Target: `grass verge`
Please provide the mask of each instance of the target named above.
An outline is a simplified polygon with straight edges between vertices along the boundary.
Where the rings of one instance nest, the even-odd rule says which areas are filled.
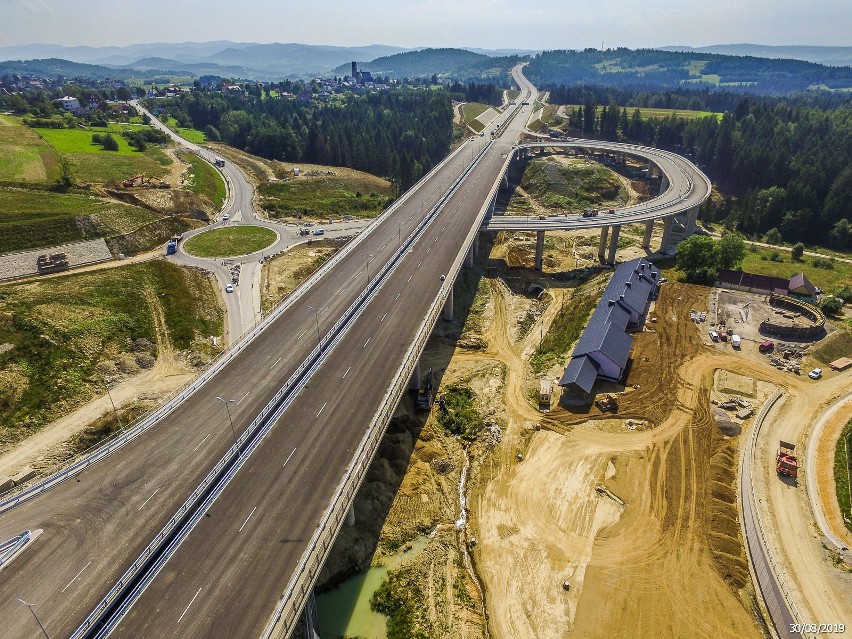
[[[569,350],[578,339],[597,303],[596,297],[582,287],[575,290],[568,304],[563,306],[557,314],[538,348],[530,360],[531,368],[537,376],[544,373],[557,363],[562,361],[567,357]]]
[[[291,217],[295,218],[310,217],[324,219],[349,215],[356,217],[369,218],[375,217],[391,203],[393,195],[393,189],[389,182],[364,173],[353,172],[349,175],[334,175],[302,176],[291,180],[267,184],[261,187],[260,192],[263,198],[263,207],[275,218]]]
[[[846,284],[852,283],[852,264],[836,260],[823,260],[807,256],[798,261],[793,261],[789,251],[782,249],[768,249],[748,244],[745,258],[741,268],[744,272],[784,277],[788,277],[803,272],[814,285],[828,292],[835,290]]]
[[[192,176],[188,186],[189,190],[208,199],[217,209],[221,209],[226,197],[226,187],[223,179],[219,173],[209,164],[195,155],[187,152],[183,157],[190,162]]]
[[[845,426],[837,443],[835,451],[834,464],[835,489],[839,506],[847,529],[852,530],[852,495],[850,495],[850,476],[852,476],[852,461],[848,455],[852,450],[852,419]]]
[[[234,226],[213,229],[189,238],[184,245],[185,251],[197,257],[216,258],[243,255],[259,251],[273,244],[276,240],[276,233],[272,230],[264,227],[254,226]]]

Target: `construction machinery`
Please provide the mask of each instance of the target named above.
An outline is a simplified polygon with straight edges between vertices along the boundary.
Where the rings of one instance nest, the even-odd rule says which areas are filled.
[[[146,177],[143,175],[138,175],[127,179],[122,182],[123,187],[129,188],[137,185],[137,181],[144,186]]]
[[[794,454],[795,448],[795,444],[780,440],[779,448],[777,454],[776,461],[777,463],[776,468],[778,475],[785,475],[792,478],[797,478],[798,463],[796,455]]]
[[[616,395],[612,394],[607,394],[602,398],[595,399],[595,404],[601,412],[605,413],[609,411],[617,412],[618,408],[618,399]]]

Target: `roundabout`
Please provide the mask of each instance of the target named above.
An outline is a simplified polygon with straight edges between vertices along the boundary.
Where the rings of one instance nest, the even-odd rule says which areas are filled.
[[[205,258],[226,258],[247,255],[259,252],[277,243],[280,237],[277,231],[263,226],[257,226],[249,224],[221,227],[208,230],[188,238],[183,245],[183,250],[188,254],[194,257]]]

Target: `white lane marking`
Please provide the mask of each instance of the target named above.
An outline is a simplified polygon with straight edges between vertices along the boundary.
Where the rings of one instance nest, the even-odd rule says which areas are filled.
[[[428,254],[430,252],[431,248],[430,246],[429,250],[428,248],[426,252]]]
[[[240,528],[238,532],[241,532],[248,522],[256,510],[258,508],[256,507],[251,511],[241,527]]]
[[[327,404],[327,402],[323,404],[323,405],[320,409],[316,416],[317,418],[322,413],[324,409]]]
[[[305,329],[297,338],[297,340],[302,338],[304,336],[307,331],[307,329]]]
[[[249,391],[245,391],[247,392],[235,403],[239,403],[238,404],[249,394]]]
[[[177,621],[177,623],[180,623],[182,619],[193,603],[202,589],[203,588],[199,588],[183,612],[180,616]]]
[[[138,511],[141,511],[144,507],[157,493],[162,488],[158,488],[150,495],[148,499],[146,499],[143,503],[138,509]]]
[[[351,370],[351,366],[349,367],[348,367],[344,374],[342,378],[345,379],[345,378],[350,370]]]
[[[270,368],[271,369],[275,367],[281,360],[283,358],[279,357],[273,364]]]
[[[371,339],[371,338],[372,337],[368,338],[365,342],[363,347],[366,348],[367,345]]]
[[[386,245],[383,245],[380,250],[384,250],[386,247]]]
[[[418,268],[422,265],[422,261],[421,261],[419,262],[418,263]]]
[[[293,450],[285,461],[282,467],[287,465],[287,464],[290,460],[295,452],[296,452],[296,448],[293,449]]]
[[[407,281],[410,282],[412,278],[411,276],[410,276]]]
[[[91,563],[91,561],[90,561],[82,568],[66,586],[62,589],[61,593],[64,593],[67,588],[71,586],[84,571],[88,568]]]
[[[211,435],[209,432],[193,450],[193,452],[196,452],[198,448],[200,448],[203,444]]]
[[[387,314],[386,312],[382,317],[380,321],[381,323],[386,318]]]
[[[401,293],[398,293],[395,299],[396,300],[398,300],[400,297]]]

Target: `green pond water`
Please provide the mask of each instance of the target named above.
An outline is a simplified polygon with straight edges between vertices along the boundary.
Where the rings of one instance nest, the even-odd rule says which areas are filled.
[[[373,594],[385,579],[389,570],[394,569],[415,556],[428,544],[430,538],[423,536],[416,540],[408,551],[388,558],[383,566],[373,567],[348,579],[335,589],[316,597],[320,635],[324,639],[336,639],[345,636],[367,639],[386,639],[386,617],[370,609],[370,600]]]

